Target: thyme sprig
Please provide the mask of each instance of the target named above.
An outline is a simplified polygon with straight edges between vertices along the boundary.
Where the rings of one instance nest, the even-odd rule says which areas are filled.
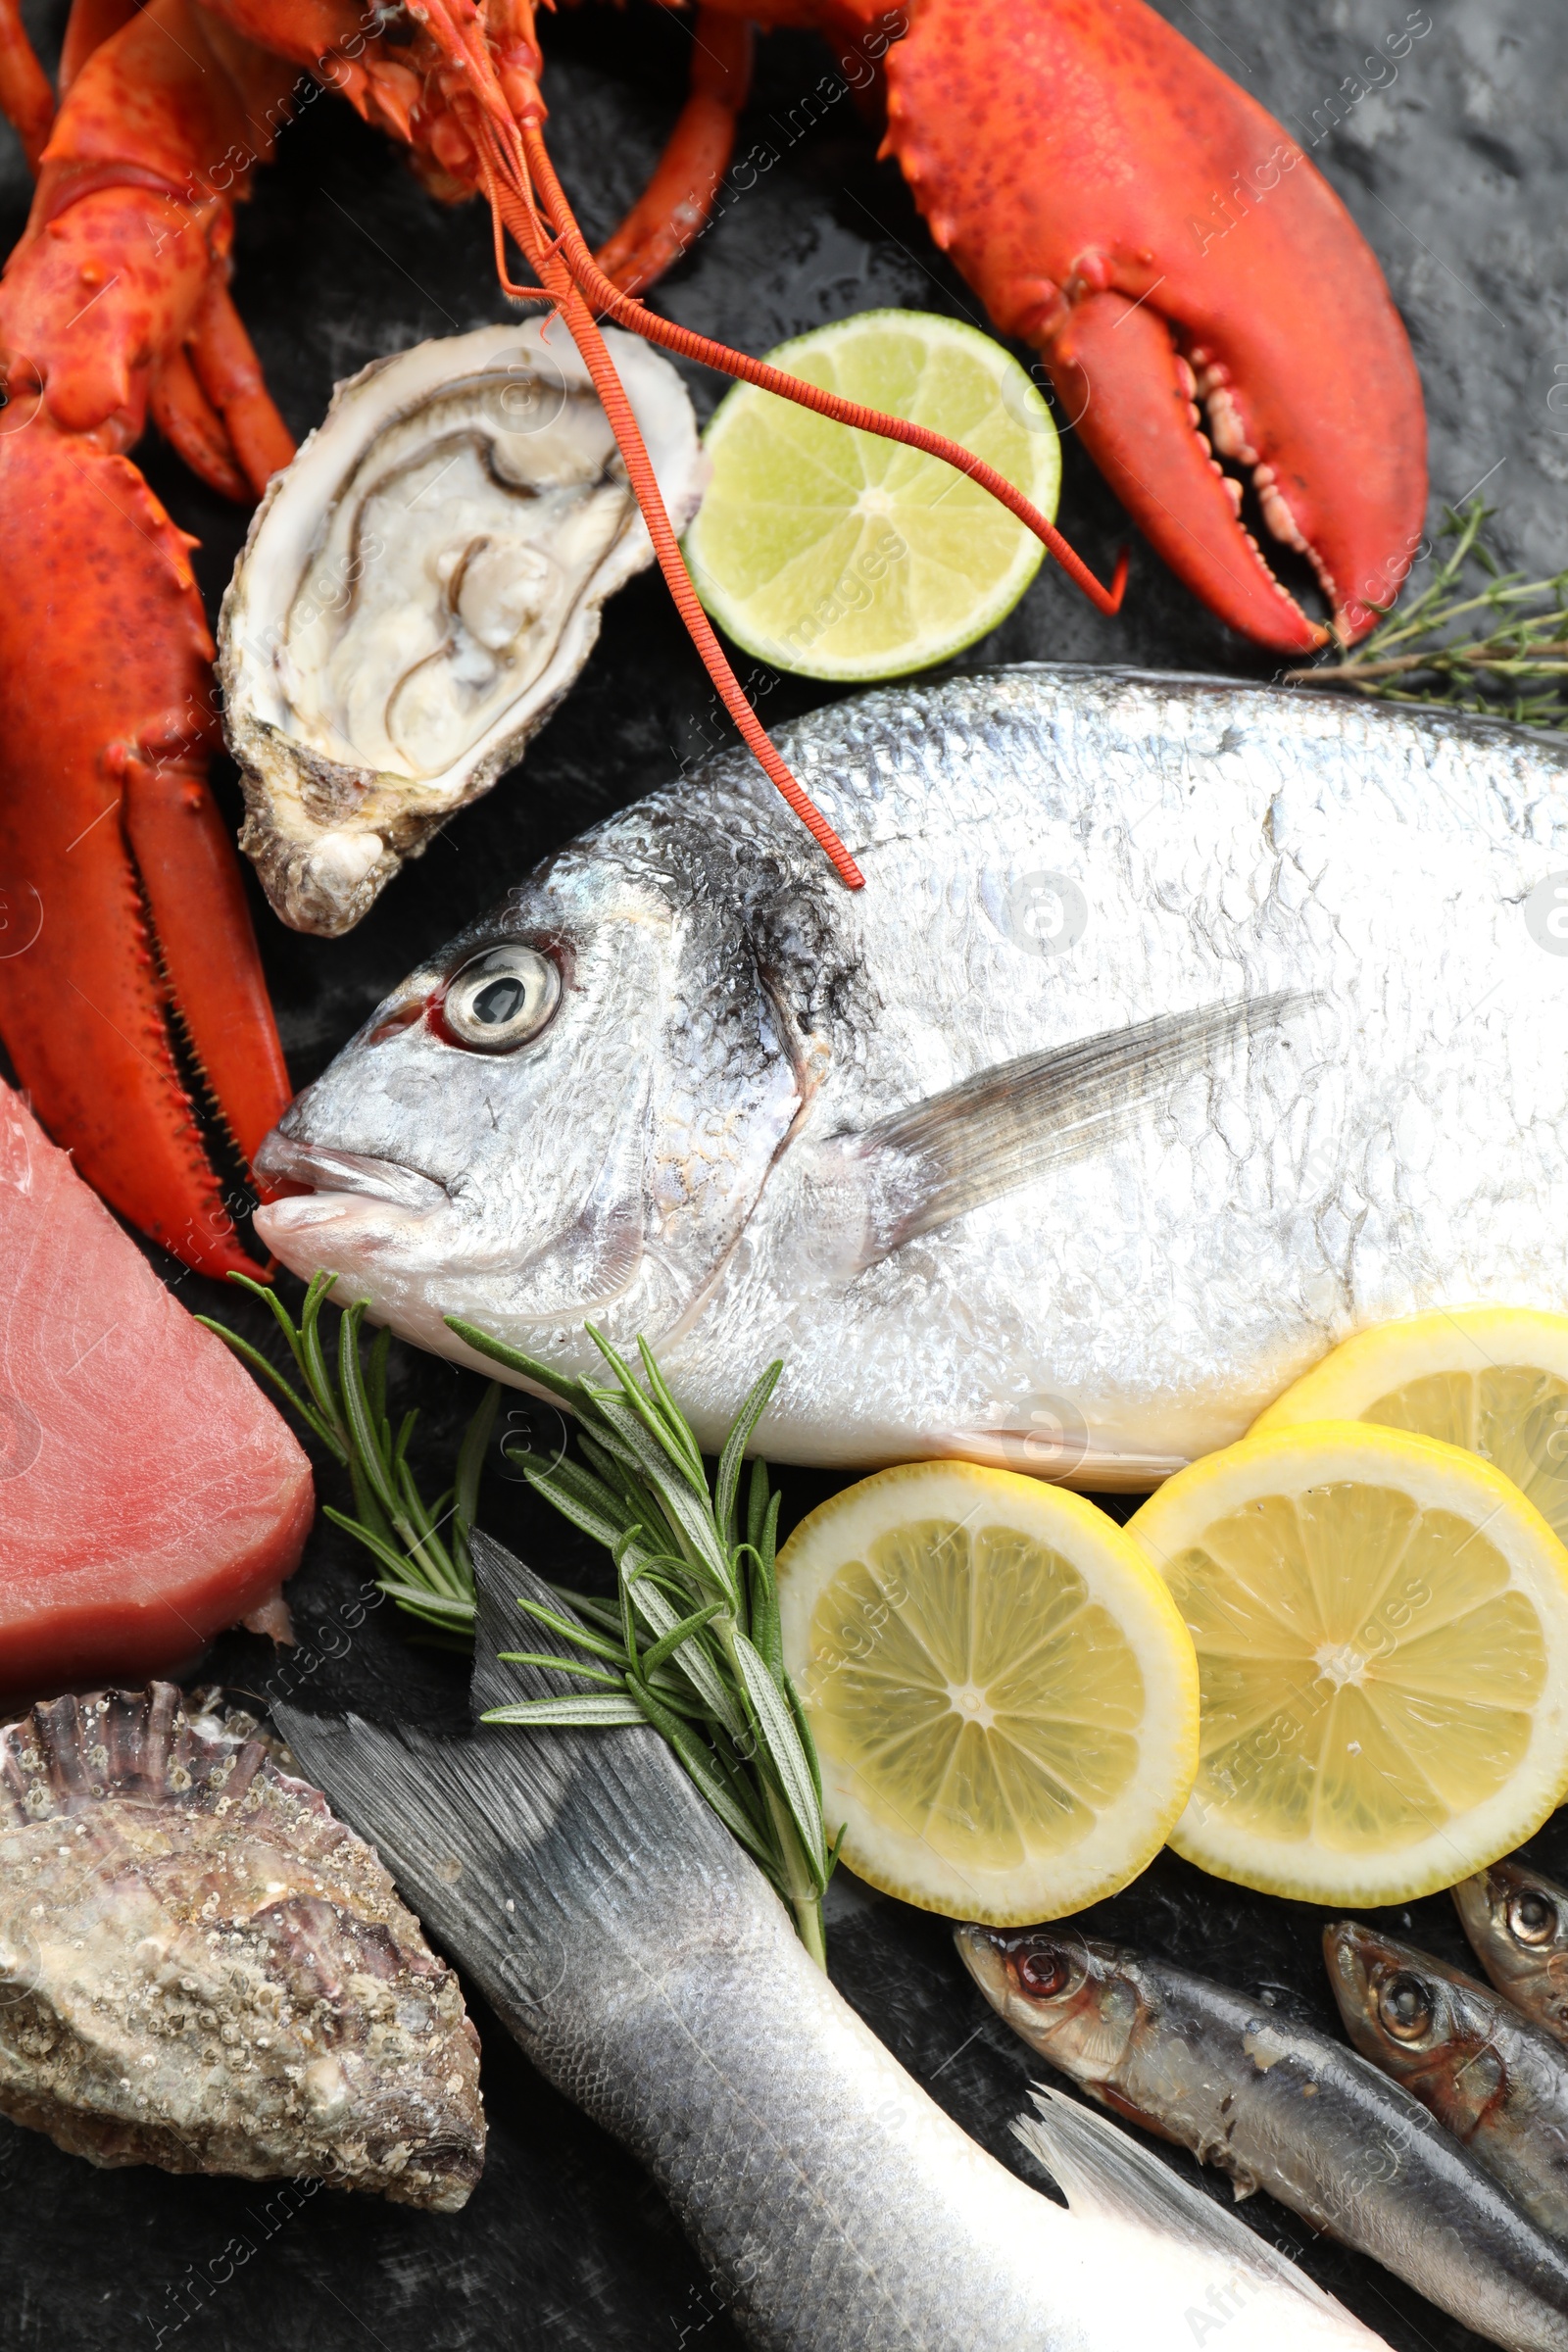
[[[586,1327],[613,1377],[604,1383],[566,1378],[464,1320],[446,1319],[461,1340],[557,1400],[576,1417],[581,1462],[564,1458],[545,1467],[512,1446],[503,1446],[538,1494],[612,1554],[617,1579],[614,1601],[562,1591],[580,1623],[525,1596],[518,1608],[577,1650],[568,1671],[587,1687],[579,1693],[528,1699],[489,1711],[482,1720],[499,1724],[597,1726],[649,1724],[661,1733],[706,1801],[762,1870],[792,1912],[802,1942],[825,1966],[822,1899],[838,1854],[825,1830],[817,1753],[797,1692],[784,1665],[774,1568],[779,1502],[762,1460],[753,1462],[742,1522],[740,1491],[745,1450],[783,1368],[775,1361],[757,1381],[728,1431],[711,1489],[697,1440],[645,1342],[638,1340],[642,1379],[592,1325]],[[502,1652],[509,1661],[564,1670],[560,1652]]]
[[[438,1630],[464,1636],[471,1630],[476,1610],[469,1541],[476,1515],[479,1477],[495,1419],[501,1384],[490,1383],[461,1444],[452,1485],[431,1503],[425,1503],[408,1457],[418,1410],[405,1413],[395,1433],[386,1408],[386,1373],[392,1333],[381,1329],[362,1360],[361,1328],[369,1301],[363,1300],[341,1312],[334,1362],[329,1364],[319,1317],[337,1277],[318,1271],[307,1289],[298,1325],[273,1290],[242,1274],[229,1277],[264,1301],[276,1320],[305,1388],[302,1393],[249,1341],[211,1317],[198,1317],[287,1402],[350,1476],[355,1507],[352,1517],[328,1504],[322,1514],[368,1548],[380,1566],[379,1589],[407,1612]]]
[[[1568,568],[1548,579],[1528,581],[1521,572],[1504,572],[1481,533],[1494,511],[1475,498],[1459,510],[1447,509],[1438,541],[1447,543],[1423,592],[1389,614],[1361,644],[1342,657],[1285,672],[1286,682],[1398,702],[1442,705],[1544,728],[1568,728]]]

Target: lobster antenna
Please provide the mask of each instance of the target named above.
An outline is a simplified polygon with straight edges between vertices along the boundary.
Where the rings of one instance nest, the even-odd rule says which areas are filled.
[[[1000,473],[957,443],[917,424],[870,410],[660,318],[614,285],[593,260],[544,144],[546,110],[537,82],[538,53],[530,34],[509,40],[505,91],[476,0],[410,0],[411,12],[425,24],[465,76],[451,100],[470,134],[492,215],[500,284],[514,299],[552,302],[573,337],[607,413],[670,593],[720,700],[763,770],[853,890],[864,880],[849,851],[809,800],[756,717],[693,588],[629,402],[589,304],[645,339],[809,409],[837,422],[919,449],[941,460],[990,493],[1032,531],[1091,602],[1108,615],[1120,610],[1129,561],[1124,549],[1107,591],[1040,510]],[[530,287],[514,284],[506,269],[504,235],[509,230],[539,281]]]

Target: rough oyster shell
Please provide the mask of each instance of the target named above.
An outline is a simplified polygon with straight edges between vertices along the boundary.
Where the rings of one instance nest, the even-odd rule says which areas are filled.
[[[483,2168],[484,2126],[478,2086],[479,2046],[453,1973],[431,1953],[372,1848],[333,1817],[322,1794],[278,1768],[262,1738],[236,1738],[208,1711],[192,1722],[174,1686],[156,1682],[146,1692],[58,1698],[0,1731],[0,2111],[94,2162],[265,2178],[310,2176],[444,2212],[461,2208]]]
[[[219,663],[228,746],[242,768],[248,813],[241,837],[276,911],[295,928],[335,936],[355,925],[401,864],[517,758],[571,685],[597,639],[603,601],[653,558],[604,410],[563,323],[532,320],[423,343],[371,366],[338,387],[325,419],[267,489],[221,609]],[[704,474],[693,408],[673,368],[636,336],[606,331],[676,529],[697,510]]]

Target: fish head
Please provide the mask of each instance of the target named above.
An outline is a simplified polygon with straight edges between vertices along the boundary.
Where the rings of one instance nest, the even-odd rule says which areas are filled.
[[[1568,1890],[1523,1864],[1504,1859],[1453,1886],[1451,1892],[1467,1936],[1492,1983],[1560,2033],[1568,2030]]]
[[[1496,2093],[1500,2059],[1493,2047],[1497,2005],[1494,1995],[1462,1973],[1357,1921],[1340,1921],[1324,1930],[1324,1949],[1331,1984],[1349,2037],[1362,2055],[1423,2099],[1452,2128],[1472,2127]]]
[[[954,1931],[959,1954],[983,1992],[1009,2026],[1034,2049],[1081,2083],[1102,2082],[1114,2076],[1152,2007],[1135,1954],[1117,1945],[1086,1937],[1070,1928],[997,1929],[981,1925],[961,1925]]]
[[[682,881],[678,870],[586,838],[553,858],[394,991],[261,1146],[257,1177],[274,1193],[256,1220],[265,1245],[301,1276],[323,1268],[340,1276],[339,1299],[368,1298],[372,1317],[420,1345],[462,1355],[443,1318],[460,1315],[571,1369],[594,1361],[579,1331],[586,1315],[607,1323],[612,1337],[667,1332],[705,1292],[741,1230],[801,1102],[794,1062],[733,904]]]

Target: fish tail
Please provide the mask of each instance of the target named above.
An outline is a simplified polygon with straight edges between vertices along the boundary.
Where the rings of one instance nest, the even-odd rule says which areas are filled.
[[[455,1736],[316,1716],[282,1705],[275,1718],[302,1770],[374,1846],[424,1925],[463,1959],[490,2002],[526,2046],[533,2041],[574,1954],[597,1936],[623,1953],[658,1945],[683,1903],[728,1889],[753,1901],[763,1885],[697,1795],[655,1732],[643,1728],[538,1731],[478,1723]],[[500,1665],[495,1652],[516,1642],[518,1594],[569,1615],[556,1593],[502,1546],[476,1533],[472,1546],[478,1601],[471,1705],[475,1718],[495,1705],[580,1690],[580,1684],[553,1669]],[[528,1647],[571,1655],[566,1642],[534,1619],[527,1627]]]

